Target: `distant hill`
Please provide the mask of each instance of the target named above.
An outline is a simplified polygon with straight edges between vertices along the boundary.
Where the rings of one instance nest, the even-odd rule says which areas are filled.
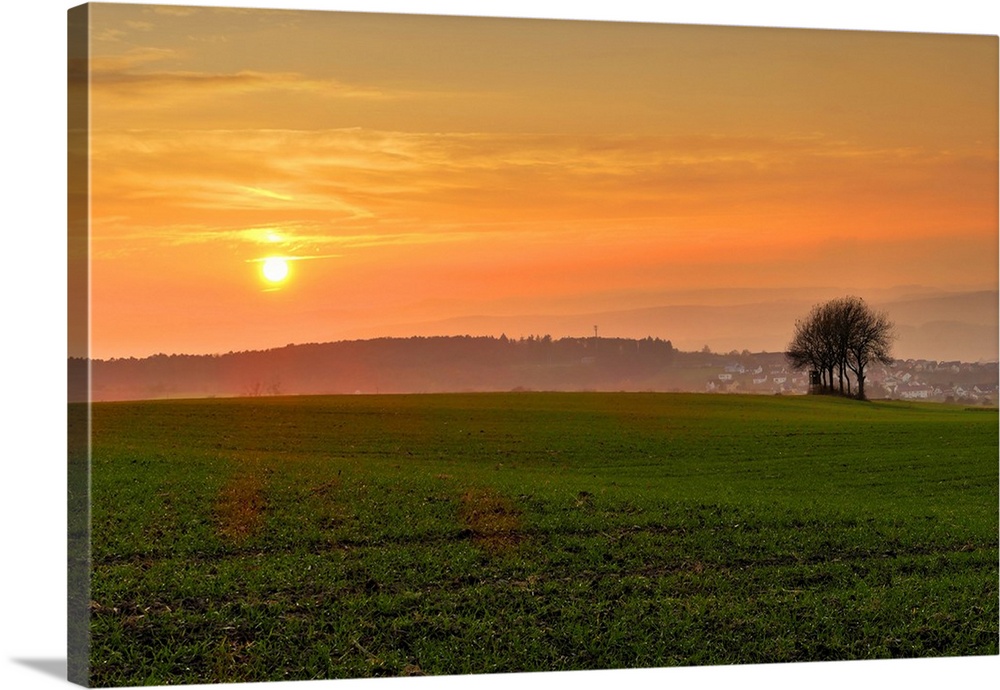
[[[514,340],[503,337],[450,336],[393,338],[296,345],[261,351],[234,352],[218,355],[157,355],[140,359],[93,360],[92,365],[93,400],[296,394],[387,393],[512,390],[518,388],[552,390],[636,390],[668,385],[663,373],[669,370],[677,354],[670,341],[649,338],[641,340],[531,337]],[[70,375],[78,380],[85,375],[85,360],[70,360]]]
[[[523,390],[581,391],[680,391],[772,394],[799,394],[807,392],[807,373],[790,369],[782,352],[740,352],[680,351],[669,341],[652,338],[552,338],[546,335],[514,339],[489,336],[451,336],[388,338],[293,345],[273,349],[210,355],[155,355],[150,357],[91,361],[92,398],[96,401],[205,397],[252,397],[274,395],[471,392]],[[997,400],[998,363],[987,364],[900,359],[890,366],[873,367],[869,377],[871,396],[978,402]],[[69,359],[71,401],[85,400],[87,360]]]
[[[705,344],[720,352],[748,349],[752,351],[783,351],[791,338],[795,321],[805,316],[813,305],[851,292],[832,288],[801,294],[771,291],[746,291],[745,300],[739,300],[739,291],[713,297],[728,303],[712,303],[713,295],[674,295],[670,304],[632,309],[606,310],[575,314],[529,313],[501,315],[493,314],[469,315],[440,320],[385,324],[355,332],[351,337],[469,334],[474,335],[495,335],[503,332],[515,337],[547,332],[554,337],[576,337],[592,333],[596,323],[604,335],[626,338],[641,338],[651,334],[667,337],[681,350],[700,350]],[[915,287],[873,294],[865,299],[875,308],[886,310],[896,325],[898,337],[893,349],[897,357],[970,361],[995,361],[998,357],[1000,324],[998,290],[944,292]]]
[[[692,304],[605,311],[579,315],[467,316],[444,321],[384,327],[383,334],[406,333],[406,337],[380,337],[295,345],[272,349],[208,355],[159,354],[143,358],[95,360],[92,365],[93,400],[111,400],[217,396],[222,397],[285,394],[443,392],[447,391],[546,390],[732,390],[736,392],[805,392],[802,376],[782,377],[783,351],[794,323],[819,301],[819,294],[803,294],[799,300],[760,292],[746,295],[757,300],[735,305]],[[896,325],[897,339],[892,350],[897,359],[960,362],[997,362],[998,345],[998,291],[990,290],[947,293],[916,288],[873,296],[871,306],[886,310]],[[918,371],[924,383],[941,392],[963,383],[984,386],[995,380],[996,364],[981,371],[972,369],[969,380],[932,380]],[[726,377],[725,367],[733,363],[735,352],[747,372],[761,367],[774,369],[774,376]],[[83,360],[69,360],[70,391],[85,391],[86,369]],[[622,337],[564,336],[592,332],[596,323],[602,332]],[[671,340],[641,336],[658,332],[671,333]],[[705,345],[729,355],[702,354]],[[495,337],[501,330],[515,337]],[[465,332],[473,335],[439,335]]]
[[[1000,345],[998,315],[1000,304],[997,290],[919,296],[894,300],[877,306],[886,310],[897,326],[898,341],[894,350],[898,356],[934,358],[940,360],[983,361],[997,361]]]

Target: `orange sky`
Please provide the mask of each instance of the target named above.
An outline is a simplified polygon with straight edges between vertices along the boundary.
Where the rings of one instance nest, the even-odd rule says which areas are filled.
[[[841,285],[853,292],[913,284],[945,289],[997,287],[997,41],[996,37],[733,28],[95,4],[91,6],[92,290],[91,355],[100,358],[169,352],[211,353],[349,338],[394,324],[480,314],[579,313],[662,304],[680,290],[761,288],[796,291]],[[290,276],[276,290],[261,278],[260,258],[290,256]]]

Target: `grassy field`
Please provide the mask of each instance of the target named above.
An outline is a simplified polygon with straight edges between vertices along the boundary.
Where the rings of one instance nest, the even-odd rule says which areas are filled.
[[[92,683],[98,685],[187,683],[998,654],[998,419],[996,410],[809,397],[521,393],[468,395],[305,397],[96,404],[93,409],[93,494]]]

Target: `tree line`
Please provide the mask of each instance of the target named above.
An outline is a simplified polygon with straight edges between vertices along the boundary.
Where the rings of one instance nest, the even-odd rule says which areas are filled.
[[[94,400],[136,399],[173,397],[299,395],[368,392],[392,393],[534,389],[556,390],[641,388],[673,363],[676,353],[671,342],[657,338],[631,339],[584,337],[554,339],[549,335],[514,338],[499,336],[437,336],[294,344],[266,350],[234,352],[213,355],[159,354],[144,358],[121,358],[106,360],[69,360],[70,375],[85,399],[89,365]]]
[[[814,307],[806,318],[796,322],[793,338],[786,351],[786,356],[791,366],[797,369],[808,369],[816,373],[821,390],[865,399],[865,381],[867,368],[874,363],[888,364],[892,363],[891,346],[895,337],[893,324],[885,313],[871,309],[862,298],[851,296],[832,300]],[[852,392],[851,373],[856,383],[856,389]]]

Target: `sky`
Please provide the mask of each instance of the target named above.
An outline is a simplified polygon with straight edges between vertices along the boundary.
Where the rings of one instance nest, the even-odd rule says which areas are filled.
[[[91,5],[90,54],[91,139],[91,355],[102,358],[171,353],[216,353],[420,330],[418,325],[471,316],[497,317],[496,334],[519,314],[582,314],[659,306],[710,293],[712,304],[737,304],[749,294],[794,295],[831,286],[863,296],[906,284],[948,291],[997,288],[997,40],[995,36],[721,27],[629,22],[564,21],[108,4]],[[287,277],[272,283],[260,271],[269,256],[286,259]],[[671,337],[668,325],[650,323],[649,332],[616,335]]]

